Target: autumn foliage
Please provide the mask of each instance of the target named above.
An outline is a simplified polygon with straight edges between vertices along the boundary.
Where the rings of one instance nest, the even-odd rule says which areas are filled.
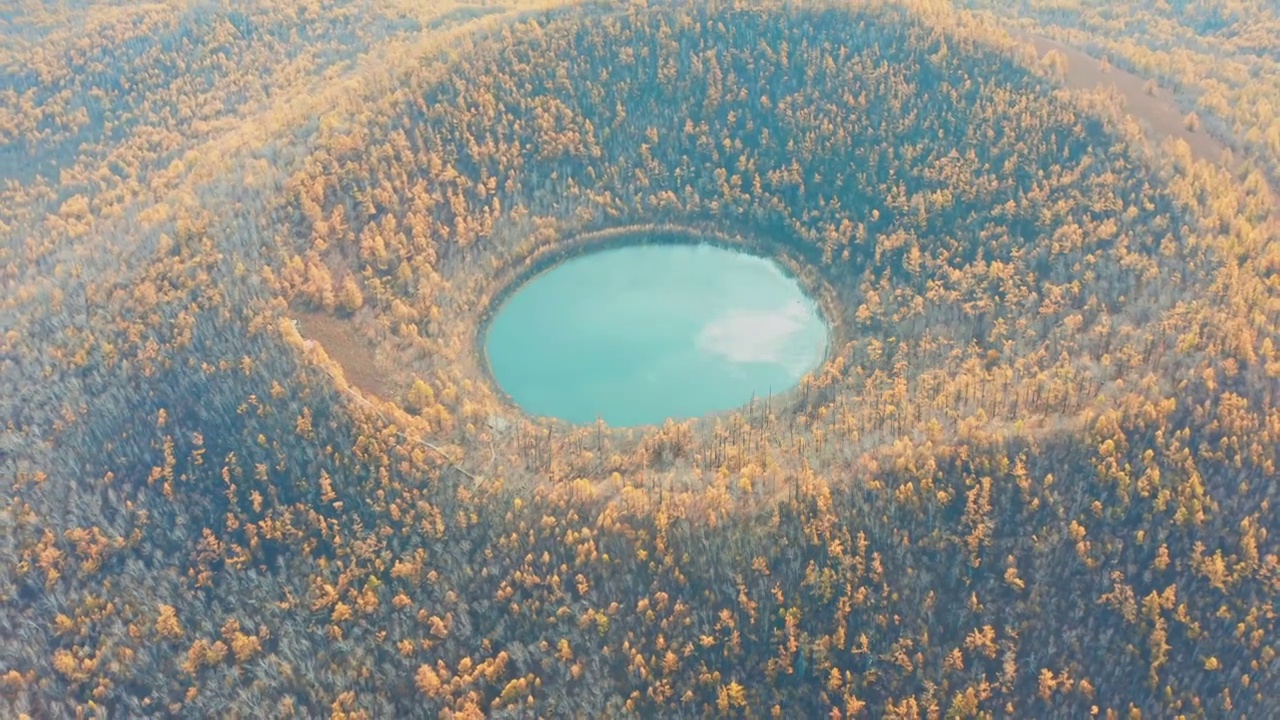
[[[0,379],[15,392],[0,395],[0,715],[52,716],[587,717],[697,715],[800,717],[1267,717],[1277,697],[1277,463],[1280,459],[1280,256],[1267,177],[1269,126],[1238,144],[1264,168],[1249,173],[1195,159],[1185,143],[1149,138],[1107,94],[1062,91],[1063,57],[1037,57],[985,15],[935,3],[638,3],[505,13],[408,9],[360,21],[359,7],[332,2],[217,12],[184,26],[157,8],[90,18],[120,37],[119,50],[83,47],[76,68],[34,68],[0,90],[40,110],[0,116],[0,159],[30,155],[42,137],[70,159],[55,184],[52,159],[5,185],[0,222]],[[634,228],[697,234],[785,260],[834,312],[836,347],[798,389],[719,416],[630,430],[525,418],[488,379],[475,342],[493,301],[530,271]],[[325,103],[299,89],[294,112],[249,114],[289,72],[244,86],[236,62],[267,64],[288,37],[297,76],[345,73],[329,49],[371,47],[376,23],[390,36],[437,36],[438,45],[393,44]],[[340,322],[387,391],[363,390],[295,317]],[[112,106],[99,69],[130,66],[156,106]],[[1201,131],[1221,132],[1212,105],[1195,109]],[[167,105],[163,71],[192,88]],[[188,29],[152,46],[144,37],[176,23]],[[183,124],[202,142],[180,155]],[[1120,45],[1099,20],[1098,45]],[[1142,69],[1133,47],[1114,61]]]

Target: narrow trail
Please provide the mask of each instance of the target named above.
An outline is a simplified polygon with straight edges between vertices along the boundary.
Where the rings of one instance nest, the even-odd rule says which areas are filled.
[[[1148,79],[1114,66],[1104,68],[1102,61],[1080,50],[1049,38],[1010,29],[1011,36],[1031,44],[1041,57],[1052,51],[1059,51],[1067,60],[1064,86],[1073,90],[1114,89],[1125,101],[1125,111],[1140,122],[1151,139],[1156,140],[1169,137],[1185,140],[1195,158],[1221,164],[1228,145],[1203,130],[1195,131],[1188,130],[1184,123],[1186,115],[1172,90],[1157,86],[1153,95],[1147,92]]]
[[[1148,138],[1154,142],[1169,138],[1181,139],[1187,143],[1193,158],[1227,167],[1225,160],[1230,147],[1225,141],[1213,135],[1203,128],[1194,131],[1187,128],[1184,122],[1187,114],[1173,90],[1156,84],[1154,93],[1148,93],[1149,79],[1112,65],[1105,68],[1101,60],[1079,49],[1044,36],[1013,28],[1007,28],[1013,38],[1031,45],[1041,57],[1052,51],[1059,51],[1067,59],[1064,86],[1072,90],[1114,89],[1125,102],[1124,110],[1141,124]],[[1280,190],[1271,189],[1272,212],[1269,224],[1274,234],[1280,235]],[[1228,169],[1238,173],[1245,167],[1246,153],[1231,151],[1234,161]]]

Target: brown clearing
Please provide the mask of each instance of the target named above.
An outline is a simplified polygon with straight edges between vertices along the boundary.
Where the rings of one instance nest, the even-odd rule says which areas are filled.
[[[299,311],[294,313],[301,336],[319,344],[327,356],[341,367],[347,383],[365,393],[385,399],[390,398],[386,375],[379,369],[376,348],[356,332],[351,321],[321,312]]]

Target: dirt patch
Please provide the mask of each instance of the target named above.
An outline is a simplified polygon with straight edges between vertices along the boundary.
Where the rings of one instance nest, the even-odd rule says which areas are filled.
[[[341,367],[347,382],[364,393],[386,399],[392,397],[386,374],[381,371],[376,347],[356,332],[351,321],[327,314],[303,311],[294,314],[301,335],[318,343],[329,357]]]

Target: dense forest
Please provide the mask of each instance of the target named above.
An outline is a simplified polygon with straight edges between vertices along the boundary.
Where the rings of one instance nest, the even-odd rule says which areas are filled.
[[[666,2],[412,6],[339,1],[78,8],[103,41],[50,10],[0,10],[0,204],[0,626],[0,714],[7,716],[460,717],[1271,717],[1280,711],[1280,550],[1274,501],[1280,498],[1280,233],[1271,181],[1280,176],[1277,51],[1275,14],[1209,0],[1138,5],[1026,0],[1013,20],[987,2]],[[693,233],[780,260],[822,299],[836,341],[826,362],[793,390],[720,415],[639,429],[582,426],[522,415],[488,377],[478,338],[495,301],[532,271],[641,229]],[[1186,116],[1181,130],[1230,149],[1209,158],[1180,137],[1159,137],[1110,93],[1067,89],[1064,53],[1037,51],[1030,37],[1058,42],[1146,79]]]

